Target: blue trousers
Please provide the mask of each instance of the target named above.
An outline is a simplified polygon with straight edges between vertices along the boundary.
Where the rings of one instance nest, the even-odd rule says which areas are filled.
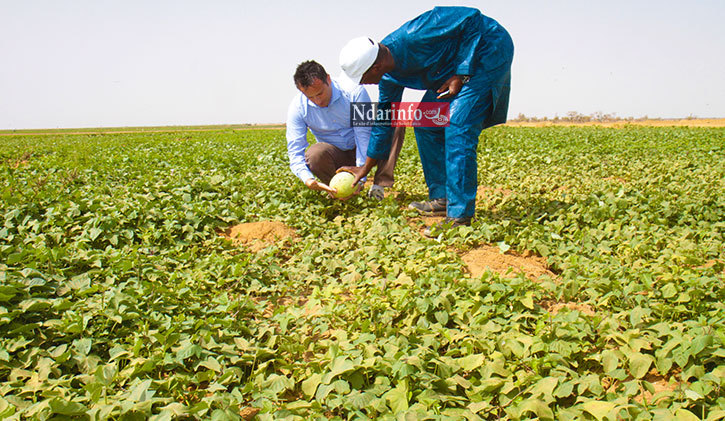
[[[483,129],[506,121],[510,88],[510,70],[511,60],[496,70],[473,75],[470,80],[454,98],[450,99],[450,125],[444,128],[434,127],[416,127],[414,130],[430,199],[447,198],[447,217],[474,217],[477,188],[477,150],[479,137]],[[437,92],[430,90],[422,98],[421,102],[436,102]]]

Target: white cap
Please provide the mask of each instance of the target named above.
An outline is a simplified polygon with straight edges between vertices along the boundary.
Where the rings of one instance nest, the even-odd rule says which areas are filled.
[[[373,64],[376,60],[379,48],[378,44],[367,37],[359,37],[351,40],[344,46],[340,53],[340,64],[346,76],[351,79],[354,84],[359,84],[363,75]]]

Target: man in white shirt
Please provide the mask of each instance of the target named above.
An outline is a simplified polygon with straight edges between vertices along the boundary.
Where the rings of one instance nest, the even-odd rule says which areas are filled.
[[[308,188],[333,193],[334,189],[328,186],[337,169],[344,166],[360,166],[365,163],[371,127],[352,127],[350,119],[350,102],[371,102],[368,94],[362,86],[345,85],[331,78],[319,63],[312,61],[305,61],[297,67],[294,77],[295,86],[301,91],[291,102],[288,111],[286,130],[287,147],[291,170]],[[392,186],[394,169],[404,136],[404,128],[400,127],[395,133],[392,150],[389,159],[378,167],[374,179],[374,184],[369,193],[371,197],[382,200],[384,193],[384,187]],[[310,147],[307,141],[307,132],[308,128],[318,141]]]

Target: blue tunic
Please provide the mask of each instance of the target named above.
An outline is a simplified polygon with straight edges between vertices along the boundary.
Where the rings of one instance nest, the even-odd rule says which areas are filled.
[[[474,215],[477,178],[476,150],[480,133],[483,129],[506,121],[510,86],[510,71],[513,54],[513,44],[507,31],[493,19],[483,15],[478,9],[463,7],[437,7],[407,22],[380,42],[389,48],[395,61],[395,69],[384,75],[379,84],[379,99],[380,103],[401,101],[404,88],[427,90],[422,102],[445,101],[436,99],[436,90],[453,75],[467,75],[472,78],[455,97],[445,100],[450,103],[450,126],[445,128],[415,128],[416,138],[431,199],[448,198],[448,217],[466,217]],[[387,159],[390,150],[393,127],[375,126],[372,130],[367,156],[378,160]]]

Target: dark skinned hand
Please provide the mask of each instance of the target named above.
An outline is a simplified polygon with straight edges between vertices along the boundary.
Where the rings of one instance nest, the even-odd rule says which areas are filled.
[[[449,91],[444,95],[439,95],[436,99],[445,99],[453,97],[459,93],[463,85],[462,79],[460,75],[454,75],[445,82],[443,84],[436,92],[440,94]]]
[[[364,165],[360,167],[349,166],[345,166],[340,168],[336,171],[338,173],[342,171],[346,171],[352,173],[355,177],[353,184],[360,182],[362,178],[366,177],[370,170],[377,165],[377,160],[367,157]]]

